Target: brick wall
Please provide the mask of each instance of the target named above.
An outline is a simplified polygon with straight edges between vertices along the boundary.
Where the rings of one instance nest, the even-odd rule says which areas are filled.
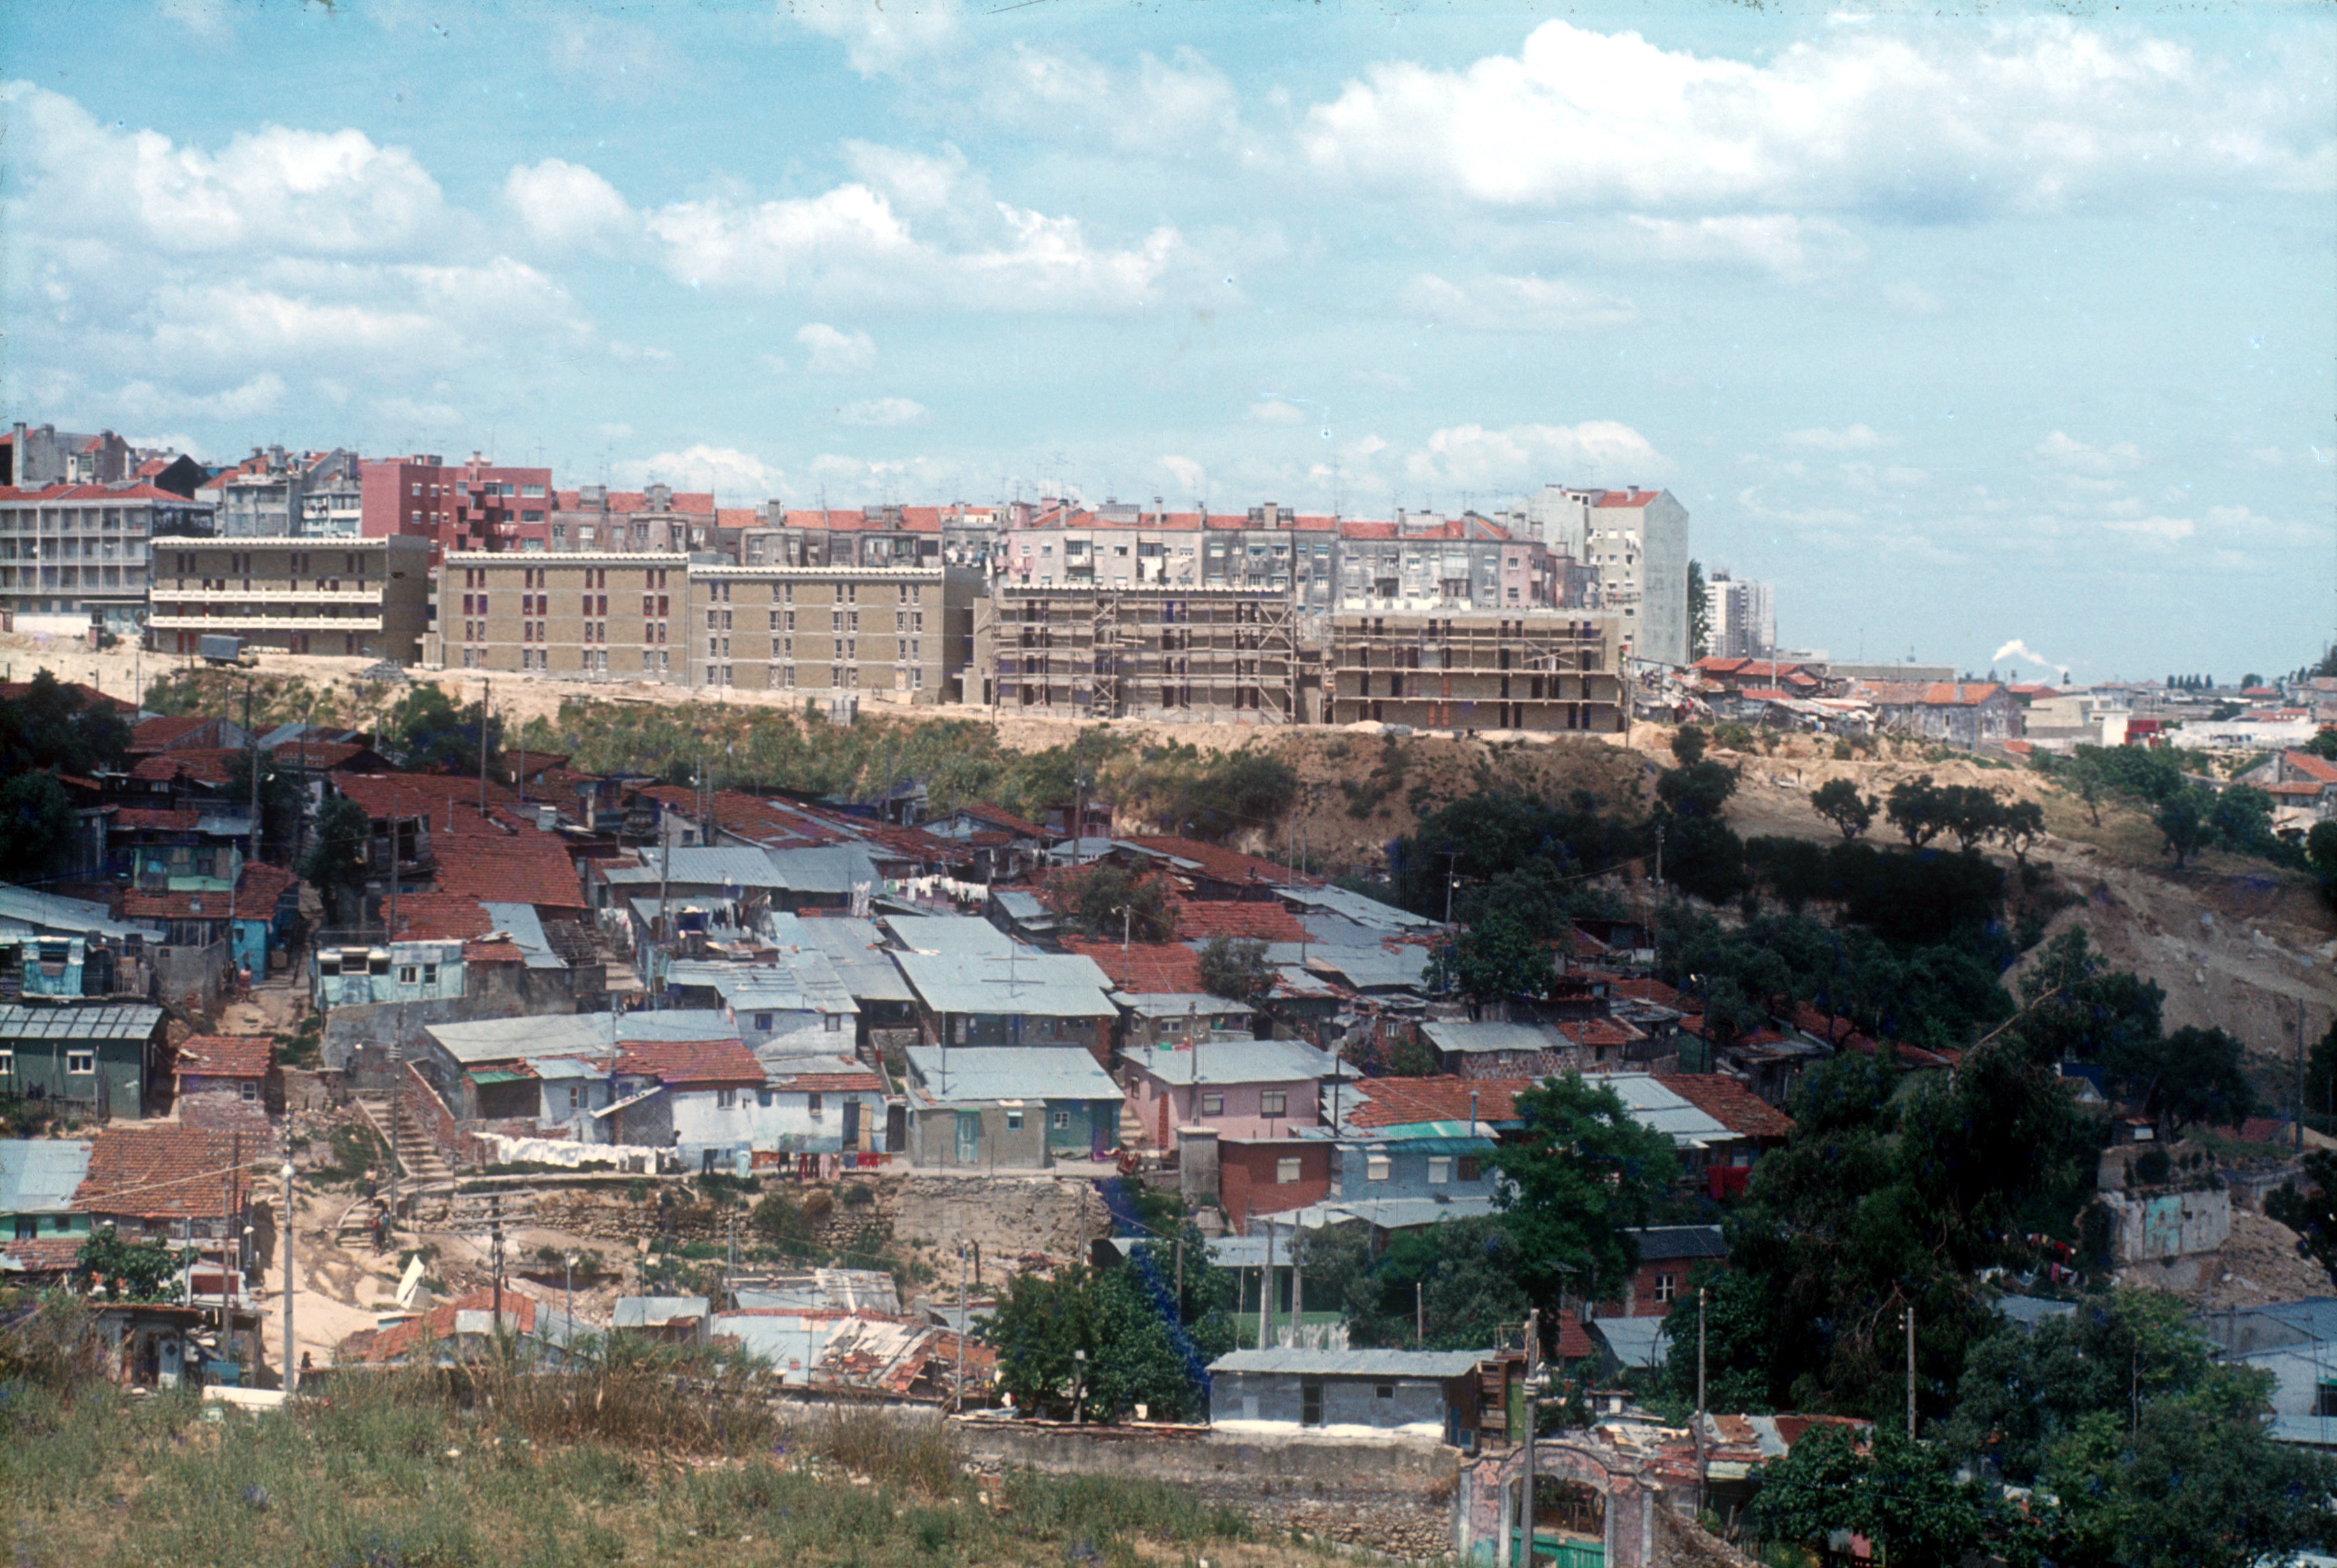
[[[1246,1229],[1248,1215],[1276,1213],[1321,1203],[1329,1193],[1333,1150],[1325,1144],[1239,1144],[1219,1141],[1219,1204],[1237,1227]],[[1278,1161],[1293,1156],[1300,1161],[1300,1180],[1294,1184],[1276,1182]]]

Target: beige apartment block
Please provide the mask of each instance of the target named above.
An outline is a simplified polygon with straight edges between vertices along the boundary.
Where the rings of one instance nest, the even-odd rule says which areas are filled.
[[[1372,721],[1438,728],[1618,732],[1624,728],[1620,618],[1558,610],[1521,616],[1492,613],[1394,614],[1333,613],[1328,662],[1329,721],[1335,724]]]
[[[983,671],[981,700],[997,708],[1080,718],[1128,717],[1209,723],[1289,724],[1302,721],[1298,693],[1297,606],[1288,587],[1251,589],[1170,586],[1055,587],[1001,582],[979,616],[975,636],[977,667]]]
[[[680,552],[657,553],[527,550],[449,553],[437,576],[435,630],[427,660],[445,667],[543,673],[572,677],[681,682],[685,677],[684,609],[689,557]]]
[[[940,567],[809,567],[696,565],[688,572],[688,678],[698,687],[799,692],[808,700],[850,695],[919,705],[958,701],[972,638],[974,601],[982,588],[979,572]]]
[[[152,647],[162,652],[195,653],[203,635],[236,636],[248,644],[298,654],[378,657],[407,665],[416,661],[429,623],[429,541],[419,538],[166,538],[152,541],[148,628]]]

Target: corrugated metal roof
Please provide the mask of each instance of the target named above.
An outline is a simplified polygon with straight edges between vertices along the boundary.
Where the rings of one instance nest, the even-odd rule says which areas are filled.
[[[1565,1049],[1570,1044],[1558,1031],[1541,1024],[1484,1020],[1453,1020],[1423,1021],[1420,1029],[1440,1050],[1462,1054],[1482,1053],[1527,1053]]]
[[[884,879],[865,848],[858,844],[836,845],[770,850],[763,852],[777,880],[776,886],[800,894],[849,896],[856,883],[865,883],[873,890],[883,888]]]
[[[1426,929],[1437,923],[1427,918],[1337,886],[1326,884],[1319,887],[1306,886],[1276,887],[1276,894],[1286,902],[1309,909],[1318,909],[1367,927],[1394,930]]]
[[[911,1071],[928,1101],[938,1104],[963,1104],[1001,1100],[1121,1099],[1121,1088],[1086,1050],[1076,1047],[909,1047],[905,1054]]]
[[[736,1027],[724,1013],[713,1010],[679,1009],[667,1011],[528,1016],[426,1026],[425,1032],[455,1060],[464,1064],[544,1057],[594,1057],[609,1051],[611,1041],[684,1041],[735,1038]]]
[[[1387,1349],[1266,1349],[1233,1351],[1210,1363],[1209,1372],[1399,1378],[1441,1380],[1466,1376],[1481,1361],[1492,1358],[1494,1351],[1412,1351]]]
[[[163,1017],[161,1008],[143,1005],[106,1004],[98,1006],[34,1007],[16,1005],[0,1007],[0,1039],[15,1041],[37,1040],[140,1040],[152,1034]]]
[[[816,1269],[798,1274],[772,1277],[753,1289],[742,1285],[733,1292],[739,1310],[831,1310],[898,1315],[902,1311],[897,1285],[891,1275],[878,1271],[830,1269]]]
[[[1020,922],[1033,925],[1043,924],[1051,926],[1054,922],[1052,911],[1041,901],[1035,892],[1021,890],[1000,890],[992,892],[991,896],[1009,917]]]
[[[1621,1317],[1595,1319],[1589,1326],[1626,1367],[1648,1368],[1658,1365],[1667,1352],[1667,1319],[1657,1317]]]
[[[1446,1219],[1481,1218],[1494,1212],[1491,1197],[1455,1197],[1447,1202],[1432,1198],[1344,1200],[1328,1202],[1284,1215],[1266,1216],[1310,1229],[1353,1221],[1362,1221],[1379,1229],[1393,1231],[1423,1228]]]
[[[1189,1014],[1198,1018],[1234,1016],[1247,1018],[1253,1010],[1245,1004],[1206,993],[1130,993],[1115,991],[1111,998],[1117,1004],[1142,1018],[1182,1018]]]
[[[709,1303],[707,1298],[699,1296],[649,1297],[620,1297],[613,1306],[612,1327],[620,1329],[637,1329],[663,1324],[676,1318],[705,1318],[708,1314]]]
[[[566,969],[566,962],[552,949],[534,908],[527,903],[480,902],[496,929],[505,932],[511,941],[522,950],[525,968]]]
[[[775,941],[782,947],[817,951],[824,956],[848,996],[857,1001],[914,1002],[917,995],[898,969],[874,920],[846,918],[802,919],[790,912],[773,912],[766,921]]]
[[[60,1213],[66,1210],[88,1170],[93,1145],[81,1140],[0,1140],[0,1213]]]
[[[895,960],[926,1007],[944,1014],[1117,1018],[1107,975],[1090,959],[1079,955],[1041,954],[980,956],[899,953]]]
[[[1644,1074],[1620,1074],[1600,1077],[1596,1083],[1613,1088],[1638,1123],[1671,1136],[1677,1146],[1700,1147],[1713,1142],[1734,1141],[1738,1135],[1682,1096]]]
[[[47,893],[12,884],[0,883],[0,920],[13,920],[39,930],[79,935],[101,934],[119,938],[135,935],[150,940],[161,940],[165,928],[151,922],[129,922],[113,920],[103,904]]]
[[[1672,1225],[1649,1227],[1624,1232],[1637,1243],[1642,1261],[1726,1257],[1728,1251],[1719,1225]]]
[[[1170,1084],[1228,1085],[1314,1081],[1331,1076],[1335,1065],[1334,1057],[1297,1040],[1205,1042],[1190,1051],[1173,1047],[1129,1048],[1122,1054],[1132,1065]]]
[[[772,855],[765,851],[748,848],[677,846],[670,851],[670,862],[664,879],[670,883],[693,887],[735,887],[742,890],[785,888],[791,884],[775,870]],[[660,880],[660,865],[657,848],[643,851],[640,869],[651,882]],[[787,853],[818,852],[797,851]]]
[[[1011,952],[1034,953],[1038,950],[1013,940],[983,919],[953,915],[892,915],[885,916],[880,922],[905,951],[949,956],[1003,956]]]
[[[1430,959],[1429,949],[1412,945],[1392,950],[1381,948],[1310,948],[1305,955],[1309,968],[1334,972],[1354,989],[1418,989],[1423,984]]]

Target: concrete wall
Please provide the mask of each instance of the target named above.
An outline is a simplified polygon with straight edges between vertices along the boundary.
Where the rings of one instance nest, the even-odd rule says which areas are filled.
[[[220,993],[227,950],[224,940],[205,946],[159,946],[147,949],[152,960],[156,991],[161,999],[183,1004],[192,1003],[191,1010],[208,1012]]]
[[[402,1038],[411,1055],[425,1027],[487,1017],[511,1016],[502,1008],[484,1013],[474,1009],[468,998],[459,997],[432,1000],[335,1007],[326,1014],[321,1054],[328,1069],[347,1070],[357,1054],[369,1049],[385,1051]]]
[[[1560,1478],[1587,1485],[1605,1497],[1605,1558],[1607,1568],[1647,1568],[1673,1560],[1656,1552],[1657,1514],[1667,1505],[1661,1487],[1630,1467],[1610,1464],[1600,1454],[1570,1442],[1544,1438],[1534,1445],[1537,1476]],[[1498,1456],[1491,1456],[1462,1465],[1453,1502],[1452,1550],[1464,1563],[1487,1565],[1511,1562],[1508,1537],[1518,1518],[1526,1450],[1521,1446]]]
[[[1246,1227],[1247,1216],[1284,1213],[1322,1202],[1328,1195],[1334,1148],[1321,1143],[1246,1144],[1226,1141],[1217,1143],[1218,1203],[1237,1229]],[[1280,1159],[1296,1157],[1300,1162],[1300,1180],[1294,1184],[1278,1182]]]
[[[2121,1193],[2102,1195],[2117,1223],[2113,1260],[2120,1266],[2159,1261],[2215,1251],[2231,1232],[2229,1193],[2219,1191],[2175,1193],[2133,1197]]]
[[[895,1235],[905,1241],[953,1249],[961,1242],[981,1250],[984,1282],[994,1287],[1006,1272],[1007,1261],[1035,1251],[1055,1258],[1086,1261],[1088,1242],[1109,1232],[1109,1218],[1088,1182],[1041,1176],[992,1181],[981,1176],[920,1173],[893,1183],[891,1216]]]

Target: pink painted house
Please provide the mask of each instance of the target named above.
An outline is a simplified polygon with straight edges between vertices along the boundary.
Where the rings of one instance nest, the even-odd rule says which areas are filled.
[[[1200,1043],[1192,1052],[1173,1047],[1140,1047],[1122,1051],[1129,1097],[1150,1144],[1160,1148],[1173,1147],[1175,1128],[1206,1126],[1225,1139],[1272,1139],[1323,1122],[1323,1085],[1336,1070],[1333,1056],[1296,1040],[1234,1040]]]

